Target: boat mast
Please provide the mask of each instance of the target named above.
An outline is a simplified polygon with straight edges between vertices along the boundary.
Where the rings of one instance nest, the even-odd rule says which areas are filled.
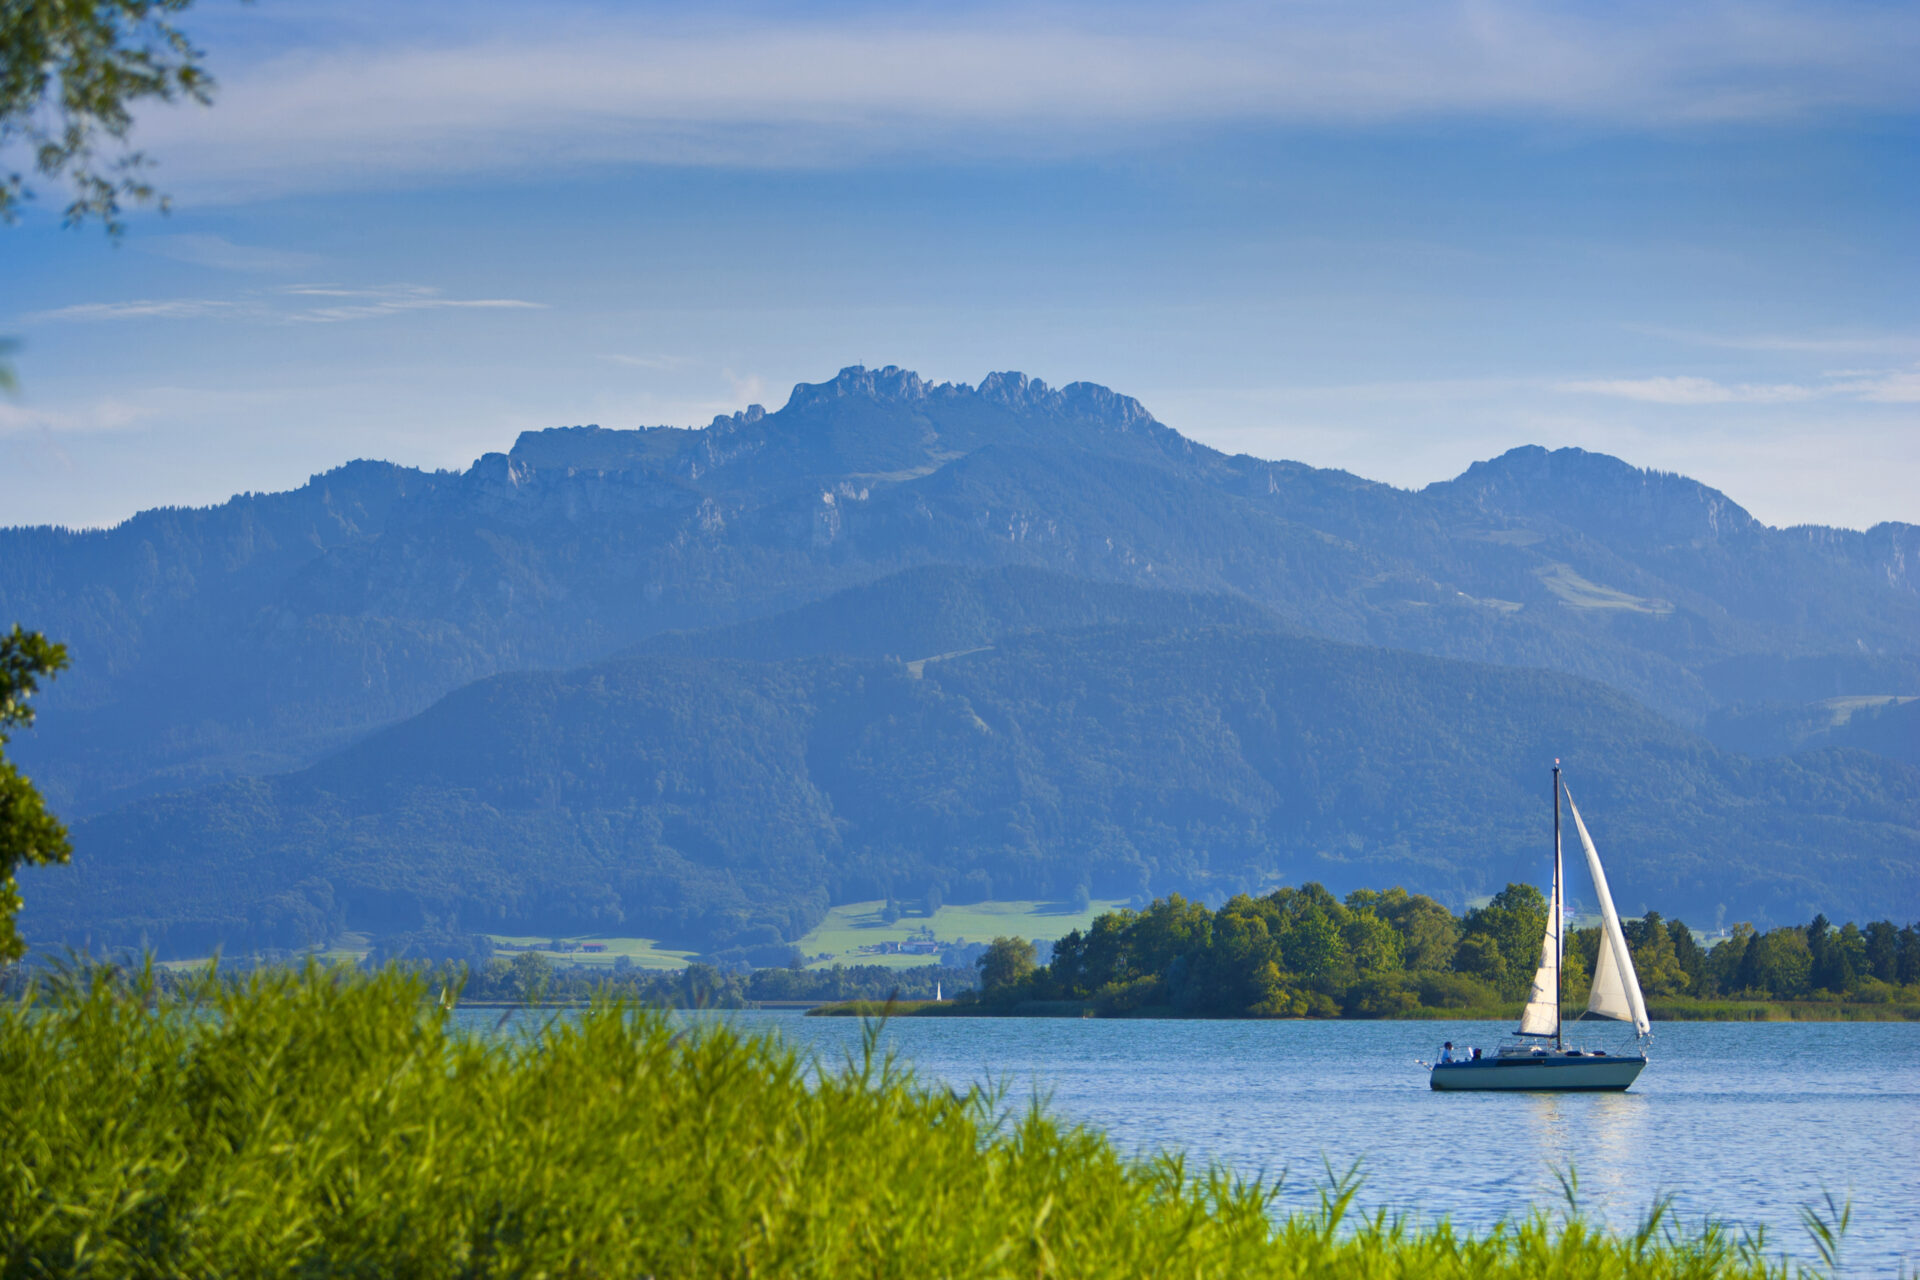
[[[1555,864],[1552,884],[1554,900],[1550,905],[1555,941],[1555,1049],[1563,1047],[1561,1026],[1562,1018],[1564,951],[1564,926],[1561,837],[1560,828],[1560,760],[1556,757],[1553,769],[1553,799]]]

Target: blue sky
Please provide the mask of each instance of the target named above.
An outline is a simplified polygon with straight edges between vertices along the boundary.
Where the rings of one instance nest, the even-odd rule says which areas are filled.
[[[136,214],[122,243],[57,226],[58,190],[0,237],[0,332],[19,337],[20,394],[0,401],[0,523],[109,524],[140,508],[288,487],[353,456],[455,468],[530,427],[699,423],[861,361],[969,382],[996,368],[1110,384],[1208,444],[1419,486],[1518,444],[1579,445],[1702,478],[1774,524],[1920,519],[1920,12],[1909,4],[1465,4],[704,6],[306,3],[205,0],[185,18],[222,85],[215,107],[150,111],[136,131],[176,203],[172,215]]]

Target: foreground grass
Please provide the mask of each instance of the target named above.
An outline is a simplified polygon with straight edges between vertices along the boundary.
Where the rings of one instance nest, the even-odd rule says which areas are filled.
[[[1620,1236],[1539,1213],[1482,1235],[1345,1216],[1352,1187],[1325,1195],[1321,1213],[1274,1220],[1270,1190],[1172,1160],[1126,1161],[1101,1135],[1061,1126],[1037,1109],[1007,1117],[987,1094],[923,1087],[875,1052],[825,1072],[774,1041],[607,1004],[520,1038],[462,1036],[416,979],[395,973],[355,979],[312,967],[170,1000],[142,981],[79,983],[0,1007],[0,1276],[893,1276],[1758,1277],[1788,1273],[1717,1230],[1683,1236],[1655,1216],[1640,1232]]]

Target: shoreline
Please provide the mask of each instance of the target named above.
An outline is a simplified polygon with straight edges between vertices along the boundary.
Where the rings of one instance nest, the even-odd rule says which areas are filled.
[[[1154,1007],[1123,1015],[1099,1015],[1088,1001],[1029,1001],[998,1008],[963,1000],[927,1001],[882,1001],[825,1002],[806,1011],[806,1016],[874,1017],[1091,1018],[1134,1020],[1365,1022],[1504,1021],[1517,1019],[1520,1007],[1422,1010],[1390,1017],[1276,1018],[1204,1017],[1180,1014],[1169,1007]],[[1920,1005],[1811,1001],[1671,1001],[1647,1005],[1650,1022],[1920,1022]]]
[[[801,1016],[868,1017],[1056,1018],[1143,1021],[1433,1022],[1446,1021],[1510,1021],[1518,1018],[1519,1006],[1420,1010],[1387,1017],[1336,1016],[1332,1017],[1240,1018],[1180,1014],[1169,1007],[1152,1007],[1126,1014],[1101,1015],[1085,1001],[1024,1001],[1008,1007],[994,1007],[967,1000],[764,1001],[735,1006],[711,1006],[708,1011],[786,1012]],[[1920,1005],[1813,1001],[1672,1001],[1648,1004],[1651,1022],[1920,1022]],[[453,1007],[489,1011],[564,1011],[590,1008],[593,1000],[541,1001],[462,999]]]
[[[1327,1017],[1240,1018],[1180,1014],[1169,1007],[1152,1007],[1126,1014],[1099,1015],[1088,1001],[1025,1001],[1009,1007],[988,1007],[972,1000],[763,1001],[734,1006],[706,1006],[709,1012],[784,1012],[798,1016],[865,1017],[1052,1018],[1140,1021],[1419,1022],[1512,1021],[1518,1017],[1518,1008],[1431,1009],[1380,1017],[1345,1016]],[[1853,1002],[1789,1001],[1762,1002],[1685,1001],[1648,1004],[1651,1022],[1835,1022],[1920,1022],[1920,1005]],[[479,1011],[528,1012],[583,1010],[593,1007],[594,1000],[535,1001],[462,998],[452,1007]],[[680,1011],[686,1007],[642,1005]]]

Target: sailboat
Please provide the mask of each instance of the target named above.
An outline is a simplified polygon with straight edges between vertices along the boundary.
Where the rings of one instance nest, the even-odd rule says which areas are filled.
[[[1629,1022],[1643,1039],[1650,1031],[1646,1009],[1625,937],[1595,845],[1561,776],[1560,761],[1553,768],[1554,824],[1554,874],[1540,961],[1516,1034],[1520,1043],[1500,1049],[1492,1056],[1436,1063],[1429,1072],[1432,1090],[1621,1091],[1629,1087],[1647,1064],[1644,1051],[1621,1054],[1566,1046],[1563,1036],[1562,991],[1565,909],[1560,806],[1563,793],[1583,849],[1601,910],[1603,925],[1587,1013],[1600,1018]]]

